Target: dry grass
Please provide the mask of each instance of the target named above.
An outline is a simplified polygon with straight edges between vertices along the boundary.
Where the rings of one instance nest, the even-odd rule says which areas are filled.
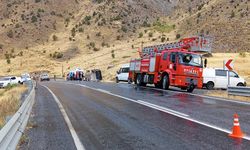
[[[27,89],[28,88],[24,85],[17,85],[19,86],[15,86],[9,89],[1,89],[0,92],[0,127],[2,127],[4,125],[5,121],[5,117],[8,116],[12,115],[18,110],[20,102],[21,94],[25,92]]]

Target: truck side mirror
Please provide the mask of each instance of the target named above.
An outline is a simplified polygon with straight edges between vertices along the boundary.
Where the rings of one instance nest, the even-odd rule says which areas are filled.
[[[120,74],[119,70],[118,72],[117,70],[117,74]]]
[[[204,62],[204,66],[206,69],[207,65],[207,59],[205,59]]]

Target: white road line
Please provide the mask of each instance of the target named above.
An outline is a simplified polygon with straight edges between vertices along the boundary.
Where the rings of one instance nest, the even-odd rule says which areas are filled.
[[[160,106],[150,103],[140,100],[138,100],[137,103],[138,103],[145,106],[156,109],[160,111],[162,111],[173,115],[180,116],[189,117],[189,115],[175,111],[164,107]]]
[[[187,114],[183,114],[183,113],[171,110],[166,110],[168,109],[154,104],[152,104],[144,101],[138,100],[139,101],[129,98],[125,97],[120,95],[114,94],[110,92],[104,92],[101,90],[84,85],[80,84],[74,84],[70,83],[68,84],[81,86],[83,87],[97,91],[117,97],[139,104],[155,109],[165,112],[180,118],[191,121],[204,126],[220,131],[230,134],[231,134],[231,131],[227,129],[224,129],[220,127],[203,122],[190,118]],[[250,137],[248,136],[244,136],[243,139],[250,140]],[[162,109],[163,108],[165,109]]]
[[[63,106],[59,100],[53,92],[46,86],[42,85],[44,87],[51,93],[54,99],[58,105],[59,108],[64,118],[65,122],[66,122],[71,134],[74,141],[75,145],[76,146],[77,150],[85,150],[85,149],[78,136],[68,116],[64,108],[63,107]]]
[[[110,92],[111,91],[107,91],[102,89],[95,89],[101,92],[109,94]]]

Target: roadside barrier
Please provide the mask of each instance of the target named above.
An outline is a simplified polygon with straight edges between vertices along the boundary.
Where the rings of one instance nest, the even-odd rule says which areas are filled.
[[[36,85],[35,84],[37,83],[33,83],[33,86],[31,91],[19,109],[7,123],[0,131],[0,149],[3,150],[7,150],[5,149],[11,150],[15,150],[22,135],[25,129],[34,103],[35,95],[35,91],[34,89]]]
[[[232,133],[228,135],[231,137],[236,138],[243,138],[244,136],[244,134],[241,130],[239,120],[238,114],[234,114],[234,125],[233,123]]]
[[[229,86],[228,89],[228,95],[232,95],[243,96],[250,97],[250,87],[242,87],[236,86],[238,87],[233,87]]]

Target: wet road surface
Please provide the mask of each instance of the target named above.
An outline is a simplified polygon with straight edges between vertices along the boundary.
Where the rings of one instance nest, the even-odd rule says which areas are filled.
[[[227,102],[208,99],[177,93],[167,91],[161,92],[145,88],[136,88],[131,85],[124,84],[102,83],[96,83],[84,82],[80,84],[87,85],[95,89],[94,90],[76,85],[69,84],[69,82],[45,82],[41,84],[49,87],[61,102],[68,115],[71,122],[82,143],[86,149],[179,149],[246,149],[250,147],[250,141],[246,140],[237,140],[229,138],[227,133],[216,130],[193,122],[134,102],[128,101],[122,98],[110,95],[108,92],[118,94],[126,97],[135,99],[165,107],[185,114],[189,117],[193,118],[217,125],[224,124],[223,128],[231,129],[233,120],[232,115],[237,110],[239,110],[241,125],[244,117],[249,116],[250,106],[236,103],[230,104]],[[39,108],[47,113],[51,109],[56,112],[52,117],[63,125],[63,130],[60,130],[71,149],[76,149],[72,144],[72,139],[70,133],[65,127],[65,123],[59,113],[59,110],[50,93],[43,87],[39,86],[37,96],[36,106],[41,107],[39,104],[39,97],[44,97],[49,100],[43,102],[44,104],[50,101],[48,108]],[[35,130],[29,131],[32,139],[39,139],[40,134],[50,136],[56,141],[61,139],[55,139],[62,135],[54,135],[47,132],[46,129],[37,134]],[[61,149],[54,146],[50,145],[44,149]],[[49,122],[44,118],[43,122],[44,126],[48,126]],[[243,123],[244,129],[249,128],[249,123]],[[104,90],[108,93],[97,91],[97,90]],[[43,116],[37,114],[38,118]],[[79,84],[77,81],[72,84]],[[249,122],[249,119],[243,121]],[[61,127],[55,127],[56,130]],[[54,123],[57,124],[56,120]]]
[[[70,82],[73,84],[83,84],[96,89],[100,89],[126,97],[137,100],[142,100],[154,104],[168,108],[182,113],[187,115],[191,118],[228,130],[231,130],[233,123],[233,114],[238,112],[241,127],[247,135],[250,135],[250,103],[243,104],[235,102],[224,101],[211,98],[197,96],[193,95],[189,95],[189,94],[185,92],[165,91],[159,91],[158,89],[143,87],[138,87],[134,85],[130,85],[125,83],[118,84],[112,83],[107,83],[85,82],[80,83],[78,82]],[[69,84],[69,82],[62,82],[66,84]]]

